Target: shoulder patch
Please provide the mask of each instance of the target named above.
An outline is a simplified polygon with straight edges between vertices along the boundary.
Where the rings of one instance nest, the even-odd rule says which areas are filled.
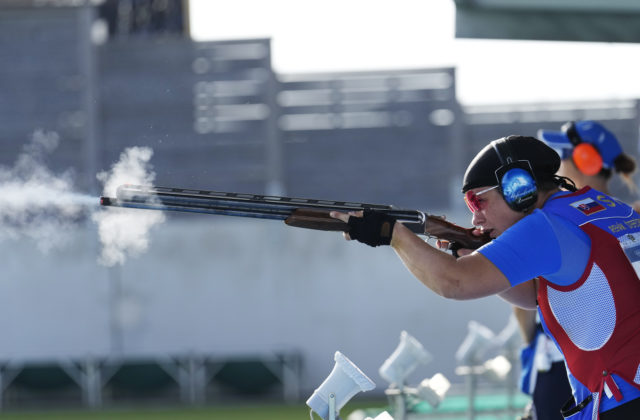
[[[578,201],[570,203],[571,206],[586,215],[591,215],[598,212],[602,211],[606,209],[603,205],[593,199],[588,197]]]

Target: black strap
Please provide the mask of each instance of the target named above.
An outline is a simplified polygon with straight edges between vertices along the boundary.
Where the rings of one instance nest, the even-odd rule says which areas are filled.
[[[390,245],[394,226],[396,219],[383,212],[368,209],[364,209],[362,217],[351,216],[348,220],[349,229],[348,231],[350,238],[374,247],[382,245]]]
[[[593,395],[591,394],[577,405],[573,406],[575,401],[573,397],[570,397],[560,410],[560,412],[565,419],[579,412],[585,408],[593,399]]]

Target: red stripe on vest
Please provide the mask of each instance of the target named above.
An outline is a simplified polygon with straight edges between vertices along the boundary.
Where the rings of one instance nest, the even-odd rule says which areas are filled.
[[[585,271],[579,280],[570,286],[559,287],[542,278],[538,290],[538,300],[545,324],[558,343],[565,357],[567,365],[573,376],[591,391],[601,393],[606,382],[617,400],[623,397],[609,374],[614,373],[640,389],[640,385],[633,382],[640,360],[640,283],[634,269],[622,250],[617,239],[612,235],[591,224],[586,224],[580,227],[590,238],[592,246],[591,254]],[[552,313],[548,300],[547,287],[563,292],[575,290],[582,286],[590,274],[594,264],[598,265],[606,277],[614,299],[616,315],[616,321],[612,336],[600,349],[589,351],[581,350],[570,339]],[[584,302],[586,306],[598,302]]]

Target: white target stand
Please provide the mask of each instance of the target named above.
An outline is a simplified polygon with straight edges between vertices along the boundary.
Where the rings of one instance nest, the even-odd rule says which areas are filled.
[[[329,420],[336,420],[336,399],[335,394],[331,393],[329,396]]]
[[[407,386],[407,377],[420,365],[427,365],[432,359],[431,354],[424,348],[420,342],[405,331],[401,331],[400,342],[394,351],[385,361],[379,370],[380,375],[391,384],[385,391],[392,407],[395,420],[407,420],[410,416],[411,405],[418,401],[425,401],[434,408],[438,407],[450,387],[449,381],[440,373],[435,374],[432,378],[426,378],[416,387]]]
[[[320,386],[316,389],[306,403],[310,408],[310,419],[314,419],[314,412],[324,420],[340,420],[339,411],[353,396],[359,392],[371,390],[375,388],[374,382],[365,375],[357,366],[341,353],[337,351],[334,356],[335,364],[333,370]]]

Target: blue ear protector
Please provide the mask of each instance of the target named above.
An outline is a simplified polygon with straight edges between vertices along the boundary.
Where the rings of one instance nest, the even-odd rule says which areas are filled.
[[[501,165],[495,172],[498,186],[505,201],[513,211],[523,212],[528,210],[534,206],[537,200],[538,194],[536,180],[529,160],[517,160],[509,143],[504,138],[493,141],[492,145],[500,161]]]

